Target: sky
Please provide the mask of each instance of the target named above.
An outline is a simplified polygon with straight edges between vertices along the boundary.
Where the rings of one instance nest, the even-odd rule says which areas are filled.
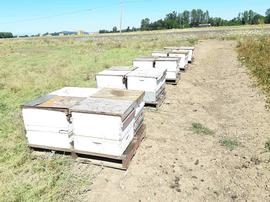
[[[43,0],[15,0],[7,1],[1,0],[0,7],[0,31],[6,31],[11,32],[16,35],[29,34],[34,34],[50,32],[65,31],[76,31],[81,30],[89,32],[95,32],[101,29],[112,29],[113,26],[119,26],[120,18],[120,0]],[[270,7],[270,0],[187,0],[123,0],[124,4],[123,8],[123,28],[129,27],[139,27],[142,19],[148,17],[152,21],[164,18],[167,13],[174,11],[181,12],[185,10],[190,10],[194,8],[198,8],[209,11],[212,17],[221,17],[225,19],[231,19],[237,16],[239,12],[251,9],[256,12],[264,15],[266,10]]]

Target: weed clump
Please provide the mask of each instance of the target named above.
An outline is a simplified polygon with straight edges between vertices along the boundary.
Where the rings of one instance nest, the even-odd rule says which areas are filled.
[[[195,134],[208,135],[213,135],[214,133],[212,130],[206,127],[199,123],[192,123],[192,130]]]
[[[228,139],[224,139],[221,141],[221,145],[224,146],[231,151],[235,149],[239,146],[239,144],[236,140]]]
[[[270,152],[270,138],[265,144],[265,149],[268,151],[266,152]]]

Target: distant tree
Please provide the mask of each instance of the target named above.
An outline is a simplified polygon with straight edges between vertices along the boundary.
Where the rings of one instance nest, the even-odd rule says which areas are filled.
[[[109,31],[102,29],[104,30],[99,30],[100,35],[101,34],[106,33]]]
[[[238,14],[238,16],[230,20],[225,20],[219,17],[211,17],[208,10],[204,11],[200,9],[194,9],[190,11],[186,10],[182,12],[178,13],[175,11],[169,13],[162,19],[156,20],[158,21],[151,22],[149,18],[142,19],[140,28],[132,28],[128,27],[124,32],[143,30],[158,30],[167,29],[182,28],[197,27],[201,24],[210,24],[213,26],[227,26],[238,25],[257,24],[270,23],[270,9],[267,10],[265,16],[260,15],[252,10],[248,10]],[[112,32],[118,32],[115,26]],[[106,30],[100,30],[100,32],[106,32]]]
[[[166,29],[180,28],[180,25],[178,16],[177,12],[173,11],[172,13],[167,14],[164,20],[164,24]]]
[[[10,32],[0,32],[0,38],[13,38],[13,34]]]
[[[146,18],[142,20],[141,23],[141,30],[145,31],[143,30],[149,30],[150,26],[150,19],[148,18]]]
[[[182,13],[183,28],[187,28],[190,27],[190,12],[186,10]]]
[[[265,23],[270,23],[270,8],[268,9],[267,10],[265,14],[266,15],[265,19]]]
[[[113,34],[114,33],[118,32],[118,30],[116,26],[114,26],[112,30]]]

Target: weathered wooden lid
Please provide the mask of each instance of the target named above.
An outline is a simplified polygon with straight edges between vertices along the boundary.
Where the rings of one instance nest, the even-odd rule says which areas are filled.
[[[128,66],[114,66],[110,68],[107,70],[114,71],[132,71],[136,69],[136,67]]]
[[[133,60],[134,61],[149,61],[154,62],[155,61],[155,57],[149,57],[151,56],[147,57],[140,57]]]
[[[152,52],[153,53],[161,53],[168,54],[170,52],[166,50],[157,50]]]
[[[130,72],[129,70],[127,71],[128,70],[123,71],[119,70],[118,71],[110,70],[103,70],[103,71],[96,74],[96,76],[123,76],[123,77]]]
[[[117,116],[121,117],[122,120],[125,120],[130,113],[134,110],[136,106],[136,102],[125,100],[103,99],[105,98],[87,98],[72,106],[70,109],[71,112],[87,113],[96,114],[102,115]]]
[[[106,88],[102,89],[90,97],[96,98],[100,98],[118,100],[124,100],[133,101],[139,103],[143,100],[145,93],[146,92],[140,91],[127,90],[113,89]]]
[[[171,53],[178,53],[188,55],[189,53],[189,51],[187,50],[172,50],[168,53],[170,54]]]
[[[68,110],[74,105],[86,98],[74,97],[61,96],[49,95],[45,95],[47,96],[40,97],[35,100],[28,103],[22,105],[23,108],[33,108],[44,109],[55,110],[64,111]]]
[[[127,77],[137,77],[150,78],[154,78],[159,79],[165,75],[166,74],[166,70],[161,69],[157,68],[156,70],[156,68],[148,69],[143,68],[139,68],[134,71],[133,71],[128,74],[127,73]]]
[[[178,62],[179,60],[179,58],[177,57],[160,57],[155,60],[157,61],[173,61]]]
[[[100,90],[96,88],[90,88],[74,87],[66,87],[59,90],[57,90],[49,94],[50,95],[62,96],[75,97],[88,97]]]

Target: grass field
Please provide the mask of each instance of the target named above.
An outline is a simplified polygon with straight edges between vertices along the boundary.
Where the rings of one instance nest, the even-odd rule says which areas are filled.
[[[190,45],[195,43],[195,39],[184,40],[174,37],[142,37],[141,39],[130,41],[128,39],[122,40],[111,40],[110,38],[99,40],[90,40],[82,41],[70,39],[52,39],[48,38],[27,40],[4,40],[0,41],[0,142],[0,201],[46,201],[73,200],[71,196],[75,196],[88,185],[91,184],[91,178],[86,175],[80,176],[80,174],[71,172],[74,163],[70,158],[57,155],[45,157],[32,155],[27,146],[22,121],[20,106],[23,103],[54,90],[66,86],[72,86],[95,87],[95,83],[94,76],[96,72],[114,65],[131,65],[132,59],[138,56],[146,55],[150,54],[152,50],[161,48],[166,45]]]
[[[160,49],[165,46],[176,45],[193,45],[198,38],[213,37],[213,34],[203,33],[196,34],[187,32],[183,37],[177,34],[166,35],[166,34],[159,35],[155,32],[148,36],[141,33],[134,37],[127,36],[122,38],[118,36],[114,37],[74,38],[65,37],[61,38],[24,39],[14,40],[0,40],[0,145],[0,201],[74,201],[81,192],[92,183],[91,178],[91,173],[82,173],[72,172],[75,162],[69,158],[60,155],[46,156],[32,155],[27,146],[21,115],[20,105],[37,97],[65,86],[95,87],[94,77],[96,72],[114,65],[131,65],[132,59],[138,56],[148,55],[155,49]],[[265,91],[269,93],[269,38],[260,39],[251,38],[241,41],[239,50],[240,56],[250,68],[253,73],[259,80]],[[227,38],[238,36],[242,29],[234,28],[232,34],[223,33],[224,29],[216,29],[221,32],[216,36]],[[193,126],[199,133],[213,133],[199,124]],[[245,33],[257,35],[259,31],[251,32],[245,29]]]
[[[269,35],[264,37],[250,37],[240,41],[239,44],[238,53],[239,51],[239,56],[242,61],[249,69],[251,73],[255,78],[259,86],[261,86],[264,91],[267,95],[267,101],[269,106],[270,102],[270,47],[270,39]]]

